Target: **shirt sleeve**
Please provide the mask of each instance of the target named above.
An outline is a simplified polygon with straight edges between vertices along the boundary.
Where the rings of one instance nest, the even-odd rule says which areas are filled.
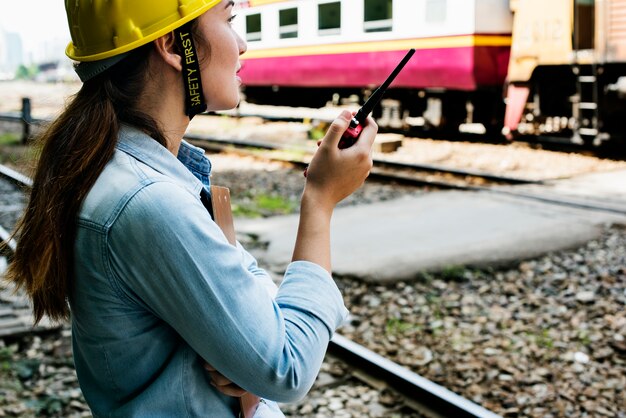
[[[262,283],[267,292],[271,295],[272,298],[275,298],[277,293],[278,287],[274,282],[271,277],[267,271],[258,266],[258,263],[255,257],[253,256],[237,241],[236,244],[241,253],[242,258],[242,262],[249,272],[252,273],[259,282]]]
[[[144,187],[121,210],[109,232],[109,257],[113,274],[129,301],[144,307],[173,327],[200,356],[229,379],[246,390],[262,397],[281,402],[291,402],[302,398],[310,389],[320,368],[330,338],[347,314],[340,292],[328,272],[316,264],[300,261],[289,264],[275,300],[266,290],[255,262],[251,263],[242,250],[229,244],[219,228],[211,219],[198,198],[183,188],[168,182],[157,182]]]

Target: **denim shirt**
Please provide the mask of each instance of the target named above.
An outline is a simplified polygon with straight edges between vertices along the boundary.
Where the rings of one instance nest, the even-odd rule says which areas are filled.
[[[75,367],[83,393],[95,417],[234,417],[238,410],[238,399],[221,394],[211,385],[209,375],[202,367],[203,359],[238,386],[263,398],[280,402],[292,402],[302,398],[309,390],[319,370],[331,335],[348,314],[340,293],[328,272],[312,262],[296,261],[287,266],[283,281],[274,297],[266,289],[273,284],[268,275],[240,245],[231,246],[200,201],[200,191],[209,186],[210,164],[201,150],[183,142],[177,158],[151,138],[136,129],[123,126],[115,152],[84,201],[79,212],[74,252],[74,279],[69,294]]]

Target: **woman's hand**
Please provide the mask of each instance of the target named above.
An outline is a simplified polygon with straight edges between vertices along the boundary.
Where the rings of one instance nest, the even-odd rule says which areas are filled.
[[[235,397],[240,397],[246,394],[247,392],[238,386],[233,383],[228,379],[221,374],[208,363],[204,363],[204,367],[208,372],[211,377],[211,384],[219,391],[224,394],[228,396]]]
[[[335,205],[359,188],[368,176],[372,166],[371,148],[378,128],[373,119],[367,118],[364,128],[355,144],[348,148],[342,149],[338,147],[340,139],[349,126],[352,115],[349,111],[344,111],[333,122],[318,148],[308,168],[307,179],[301,202],[300,219],[292,261],[307,261],[320,265],[332,275],[330,251],[330,222]]]
[[[352,115],[349,111],[344,111],[334,120],[325,136],[322,140],[308,168],[304,196],[313,195],[313,199],[319,204],[326,206],[331,209],[338,203],[361,186],[369,174],[372,166],[371,148],[377,132],[378,127],[372,118],[368,117],[365,123],[364,128],[355,144],[348,148],[339,149],[338,144],[343,134],[349,126]]]

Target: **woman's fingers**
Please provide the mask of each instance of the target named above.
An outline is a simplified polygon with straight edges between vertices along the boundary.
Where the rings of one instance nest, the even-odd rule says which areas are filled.
[[[220,392],[228,396],[235,397],[240,397],[246,394],[247,392],[234,384],[221,386],[217,385],[213,382],[210,383]]]
[[[216,384],[218,386],[226,386],[232,384],[232,381],[231,381],[216,371],[212,372],[208,372],[211,377],[212,382]]]
[[[211,378],[211,384],[219,391],[224,394],[228,396],[236,397],[240,397],[244,395],[246,391],[235,384],[217,371],[217,370],[207,363],[205,363],[204,366],[205,370],[207,370]]]
[[[211,384],[222,393],[226,395],[236,397],[240,397],[244,395],[246,391],[230,381],[222,375],[217,372],[209,372],[211,379]]]

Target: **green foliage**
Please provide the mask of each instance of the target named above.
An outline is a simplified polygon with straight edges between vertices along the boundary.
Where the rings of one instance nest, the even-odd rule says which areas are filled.
[[[262,217],[262,214],[248,205],[242,204],[237,204],[233,203],[232,206],[233,217],[250,218],[258,218]]]
[[[591,344],[591,340],[589,334],[586,330],[580,330],[578,334],[578,338],[583,345],[588,346]]]
[[[398,318],[389,318],[386,324],[385,331],[387,335],[403,334],[412,331],[419,330],[420,328],[418,325],[410,323]]]
[[[14,352],[10,347],[1,347],[0,350],[0,361],[4,362],[12,359]]]
[[[19,144],[21,141],[20,135],[19,135],[15,133],[0,133],[0,145],[12,145]]]
[[[550,349],[554,347],[554,342],[552,338],[550,337],[548,329],[544,329],[538,336],[537,334],[536,341],[537,345],[541,347]]]
[[[450,281],[462,281],[464,277],[464,274],[466,270],[463,266],[447,266],[442,269],[440,274],[442,279]]]
[[[5,164],[9,165],[23,173],[32,173],[40,154],[40,150],[39,146],[30,144],[24,146],[21,142],[21,138],[18,134],[10,133],[0,134],[0,164]]]
[[[20,65],[16,71],[15,78],[23,80],[27,79],[31,79],[35,77],[39,72],[38,66],[34,65],[29,66],[31,67],[26,67],[24,64]]]
[[[312,124],[311,128],[308,132],[308,138],[315,141],[320,140],[324,137],[330,125],[329,123],[325,122],[319,122]]]
[[[40,416],[58,416],[63,410],[64,403],[68,402],[56,396],[52,395],[41,395],[36,399],[32,399],[25,402],[25,405],[36,412]]]
[[[34,359],[24,359],[14,363],[13,368],[17,375],[21,380],[28,380],[32,378],[36,373],[37,375],[41,362],[41,361]]]
[[[554,346],[554,342],[553,338],[549,334],[549,329],[544,329],[536,333],[532,333],[528,332],[524,334],[528,340],[535,343],[539,347],[548,349],[552,349]]]
[[[290,213],[294,208],[294,204],[283,197],[278,195],[257,195],[257,200],[259,208],[275,212]]]
[[[280,195],[274,194],[258,194],[232,204],[233,215],[237,217],[257,218],[267,216],[280,215],[293,213],[297,207],[297,202],[288,199]]]

